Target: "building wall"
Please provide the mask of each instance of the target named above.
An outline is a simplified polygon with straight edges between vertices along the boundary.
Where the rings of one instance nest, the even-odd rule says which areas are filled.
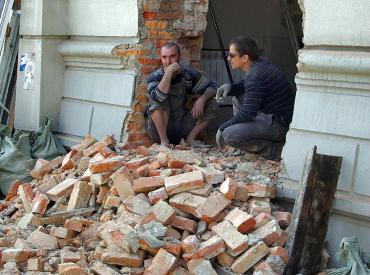
[[[316,144],[318,153],[342,156],[343,160],[334,209],[338,215],[331,223],[346,226],[339,235],[336,226],[330,226],[328,237],[332,248],[335,244],[339,245],[340,239],[348,234],[358,236],[361,243],[368,244],[368,234],[364,234],[364,230],[348,223],[344,215],[363,220],[368,227],[370,215],[370,118],[369,114],[370,110],[370,27],[368,17],[370,13],[370,2],[366,0],[358,0],[355,5],[345,0],[311,0],[309,1],[300,1],[304,15],[304,49],[299,51],[298,70],[295,80],[297,89],[294,113],[283,152],[284,171],[283,176],[296,182],[300,179],[306,154]],[[297,188],[296,184],[290,184],[283,188],[286,196],[293,196],[289,193],[289,189]]]
[[[23,70],[18,72],[15,127],[28,130],[36,130],[39,126],[42,116],[46,115],[53,119],[53,128],[66,145],[71,145],[77,142],[88,133],[98,138],[108,134],[114,134],[117,139],[124,142],[129,146],[148,145],[152,143],[145,132],[143,113],[147,100],[147,93],[145,80],[149,73],[160,66],[159,50],[167,40],[177,40],[182,49],[182,62],[199,68],[202,36],[206,26],[207,0],[181,0],[176,1],[162,0],[109,0],[105,1],[95,0],[29,0],[22,5],[21,39],[20,56],[27,53],[34,54],[33,86],[27,89],[23,88],[24,76]]]
[[[18,70],[15,127],[28,130],[36,130],[43,116],[49,116],[53,121],[53,128],[66,145],[72,145],[85,135],[89,133],[99,138],[112,133],[117,139],[121,139],[123,122],[130,111],[135,87],[136,67],[119,57],[113,55],[112,51],[116,46],[125,43],[136,43],[139,39],[138,6],[137,0],[109,0],[105,1],[93,0],[31,0],[22,2],[20,57],[25,54],[34,55],[33,85],[27,88],[24,87],[25,71]]]

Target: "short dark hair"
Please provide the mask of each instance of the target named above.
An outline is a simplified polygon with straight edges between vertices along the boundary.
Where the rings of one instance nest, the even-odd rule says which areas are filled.
[[[248,55],[251,60],[253,61],[257,60],[259,56],[258,51],[258,47],[256,42],[254,39],[244,36],[241,36],[234,38],[230,41],[229,45],[234,45],[235,48],[238,53],[242,55]]]
[[[162,48],[166,48],[168,49],[174,47],[176,48],[178,54],[180,55],[181,53],[180,48],[177,43],[176,43],[172,41],[169,41],[165,43]]]

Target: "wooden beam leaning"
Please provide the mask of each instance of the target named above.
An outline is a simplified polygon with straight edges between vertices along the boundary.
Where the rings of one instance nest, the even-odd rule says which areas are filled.
[[[283,272],[284,275],[290,275],[300,273],[305,275],[318,274],[320,266],[321,252],[323,248],[327,232],[329,219],[334,201],[338,178],[340,173],[342,157],[318,154],[316,152],[316,145],[307,156],[303,173],[300,182],[300,190],[295,202],[293,213],[293,219],[289,231],[287,246],[289,250],[289,260]]]

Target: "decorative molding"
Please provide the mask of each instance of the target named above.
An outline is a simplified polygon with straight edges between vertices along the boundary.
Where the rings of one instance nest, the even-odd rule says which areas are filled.
[[[297,66],[300,73],[301,71],[308,72],[314,72],[335,73],[358,74],[363,74],[368,76],[370,73],[370,52],[339,51],[321,50],[300,50],[298,58],[299,60]]]

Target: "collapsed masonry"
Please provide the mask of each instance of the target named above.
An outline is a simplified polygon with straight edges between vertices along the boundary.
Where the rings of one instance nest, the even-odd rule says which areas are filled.
[[[156,144],[148,148],[141,146],[134,150],[119,150],[114,139],[109,136],[97,142],[90,136],[86,136],[82,143],[73,147],[67,155],[50,161],[39,159],[31,173],[34,180],[29,183],[15,182],[6,198],[0,206],[1,229],[0,246],[0,274],[30,272],[69,274],[216,274],[228,271],[240,274],[249,271],[259,274],[281,274],[288,259],[288,252],[283,247],[287,237],[286,229],[291,221],[291,214],[270,203],[270,199],[275,197],[276,190],[271,180],[279,172],[279,162],[262,162],[255,157],[231,148],[223,152],[213,148],[189,148],[180,146],[170,149]],[[261,173],[256,175],[257,168]]]

